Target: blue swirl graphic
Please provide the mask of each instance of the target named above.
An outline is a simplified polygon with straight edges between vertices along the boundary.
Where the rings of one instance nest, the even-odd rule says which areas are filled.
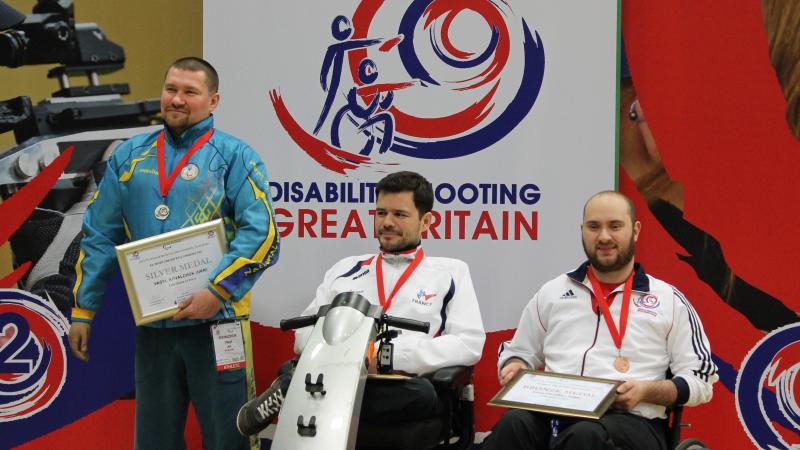
[[[736,387],[736,405],[746,431],[757,446],[763,449],[773,449],[790,450],[790,448],[781,438],[770,425],[771,421],[779,422],[782,426],[792,429],[792,425],[783,415],[780,411],[775,394],[762,386],[762,378],[772,363],[776,355],[787,346],[800,342],[800,324],[792,324],[774,331],[766,337],[751,351],[740,371]]]
[[[423,142],[395,136],[391,151],[414,158],[431,159],[445,159],[465,156],[482,150],[498,142],[515,128],[524,118],[532,108],[539,94],[543,82],[545,63],[544,51],[539,34],[535,32],[535,40],[525,20],[523,20],[524,42],[524,68],[520,87],[515,96],[503,112],[493,121],[483,128],[467,135],[450,139],[428,142]],[[416,72],[411,75],[438,85],[420,65],[416,67],[405,65]]]

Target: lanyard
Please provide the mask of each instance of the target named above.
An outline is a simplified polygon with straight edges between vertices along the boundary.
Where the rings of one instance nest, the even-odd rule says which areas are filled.
[[[384,287],[382,265],[382,258],[381,254],[378,254],[376,272],[378,294],[380,303],[383,308],[385,313],[389,310],[392,301],[395,295],[419,265],[424,257],[424,251],[420,248],[415,257],[401,275],[394,287],[388,299],[386,297]]]
[[[611,315],[610,308],[603,294],[598,281],[595,276],[591,267],[588,267],[587,274],[593,289],[594,296],[603,314],[606,323],[615,345],[619,351],[621,348],[626,330],[628,316],[629,312],[630,299],[632,292],[633,272],[632,270],[625,282],[623,290],[623,300],[620,317],[620,325],[618,330]]]
[[[165,132],[162,130],[157,139],[157,154],[159,183],[160,191],[162,198],[166,198],[167,194],[171,188],[177,176],[185,166],[193,154],[206,144],[210,139],[214,131],[213,127],[200,137],[192,146],[180,161],[170,174],[168,178],[166,176],[166,168],[164,146]]]

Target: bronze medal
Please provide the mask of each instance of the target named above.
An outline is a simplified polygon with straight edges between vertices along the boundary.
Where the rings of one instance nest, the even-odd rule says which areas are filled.
[[[617,356],[614,361],[614,365],[615,369],[619,372],[624,373],[628,372],[628,371],[630,367],[630,363],[627,358],[621,356]]]

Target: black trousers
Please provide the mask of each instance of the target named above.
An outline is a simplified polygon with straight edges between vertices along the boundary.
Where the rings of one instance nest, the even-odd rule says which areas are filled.
[[[574,419],[559,417],[523,410],[511,410],[503,415],[484,442],[483,450],[624,450],[666,450],[666,422],[658,419],[650,420],[631,414],[608,411],[600,420]],[[553,418],[558,420],[557,432],[550,424]]]
[[[435,417],[441,413],[444,409],[431,382],[427,378],[419,377],[414,377],[404,380],[383,380],[375,379],[366,381],[360,416],[362,422],[371,423],[398,423],[415,421]]]

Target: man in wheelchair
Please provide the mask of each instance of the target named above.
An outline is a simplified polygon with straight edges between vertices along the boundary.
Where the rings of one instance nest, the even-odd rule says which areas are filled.
[[[391,343],[393,347],[391,362],[394,374],[426,375],[449,366],[472,366],[480,359],[485,337],[480,311],[467,264],[459,260],[426,255],[421,245],[421,234],[430,227],[434,197],[431,184],[421,175],[411,172],[398,172],[386,176],[376,186],[375,230],[380,246],[378,253],[343,258],[327,271],[312,301],[302,316],[315,315],[321,306],[330,304],[336,295],[345,292],[357,292],[392,316],[431,323],[429,333],[403,330]],[[420,376],[399,380],[369,380],[365,386],[360,417],[363,422],[377,423],[386,422],[397,423],[410,422],[433,417],[441,413],[443,408],[430,379]],[[287,363],[281,369],[278,377],[262,395],[242,408],[237,419],[237,425],[243,434],[254,434],[266,427],[278,415],[293,374],[293,363]],[[300,355],[311,334],[311,327],[296,330],[295,351]],[[377,347],[369,359],[369,373],[377,373]]]
[[[697,314],[683,294],[674,287],[645,273],[641,265],[634,263],[634,252],[641,225],[636,219],[634,206],[628,198],[616,192],[607,191],[593,195],[585,205],[581,227],[583,246],[588,260],[575,270],[547,282],[535,295],[525,309],[513,338],[502,345],[498,361],[500,383],[506,385],[520,370],[542,368],[549,372],[621,380],[613,406],[599,420],[575,419],[521,410],[512,410],[504,414],[484,443],[484,450],[543,449],[604,449],[657,450],[666,449],[665,406],[695,405],[711,401],[713,383],[718,380],[717,369],[711,358],[709,343]],[[668,371],[674,375],[666,379]]]

